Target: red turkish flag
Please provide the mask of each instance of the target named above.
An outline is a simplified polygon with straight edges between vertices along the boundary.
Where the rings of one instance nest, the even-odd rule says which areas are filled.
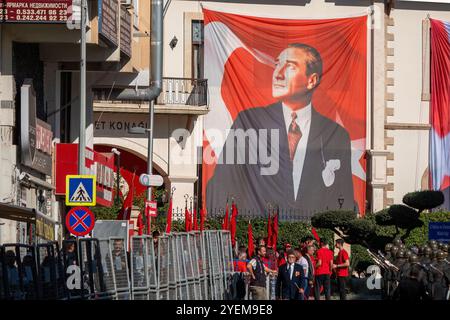
[[[267,241],[266,245],[269,247],[273,246],[272,245],[272,230],[273,232],[272,226],[272,222],[271,218],[270,213],[269,213],[267,229],[267,233],[268,233],[267,237]]]
[[[143,222],[142,213],[140,213],[137,220],[138,234],[139,236],[143,235],[144,224]]]
[[[224,219],[222,225],[222,230],[229,230],[229,213],[228,202],[226,206],[226,211]]]
[[[205,208],[203,207],[200,211],[200,231],[203,231],[204,229],[204,223],[206,219],[206,215],[207,213]]]
[[[273,218],[272,223],[272,238],[271,243],[275,250],[277,245],[278,231],[278,211]]]
[[[187,232],[191,231],[191,215],[187,207],[185,209],[185,231]]]
[[[125,200],[124,201],[117,217],[117,220],[130,220],[131,216],[131,212],[133,203],[133,192],[134,186],[135,185],[131,184],[130,189]]]
[[[231,236],[231,240],[233,249],[236,243],[236,228],[238,211],[236,206],[233,201],[232,206],[232,212],[230,228]]]
[[[194,213],[193,222],[193,226],[192,230],[198,230],[197,212],[198,211],[197,208],[195,208]]]
[[[315,228],[313,226],[312,231],[312,233],[314,237],[319,244],[320,241],[320,237],[319,237],[317,232]]]
[[[253,256],[254,252],[254,250],[253,233],[251,223],[249,220],[248,227],[248,257],[250,260]]]
[[[172,208],[173,204],[172,202],[172,198],[170,198],[169,207],[167,213],[166,229],[166,233],[170,233],[171,232],[172,216]]]

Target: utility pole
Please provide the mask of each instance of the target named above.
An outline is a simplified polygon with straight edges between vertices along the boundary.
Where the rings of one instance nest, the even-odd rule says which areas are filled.
[[[152,23],[151,27],[150,48],[151,46],[150,59],[151,69],[149,83],[150,87],[154,87],[159,88],[157,94],[153,98],[150,94],[149,105],[149,121],[148,152],[147,171],[149,175],[153,174],[152,166],[153,162],[153,145],[154,123],[154,103],[161,90],[162,84],[162,74],[163,62],[162,57],[163,53],[162,49],[163,27],[163,6],[162,1],[153,0],[151,6],[151,17]],[[147,200],[152,202],[152,187],[149,185],[147,192]],[[149,229],[151,228],[151,218],[149,217]],[[150,229],[147,233],[150,234]]]
[[[83,175],[85,172],[85,158],[86,138],[85,134],[86,126],[86,33],[87,13],[86,0],[81,0],[81,50],[80,73],[80,108],[79,131],[78,158],[78,174]]]

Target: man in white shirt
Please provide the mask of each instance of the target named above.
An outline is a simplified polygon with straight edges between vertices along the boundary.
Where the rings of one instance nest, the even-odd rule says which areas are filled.
[[[303,283],[303,286],[305,290],[306,293],[308,285],[309,265],[307,259],[302,255],[301,250],[297,249],[296,248],[295,252],[297,260],[296,263],[300,265],[303,269],[304,274],[304,278],[302,279]]]
[[[235,120],[219,157],[223,162],[217,164],[213,176],[207,184],[207,207],[214,208],[225,204],[227,195],[233,194],[240,209],[264,212],[268,202],[278,204],[281,209],[295,209],[295,214],[310,218],[315,212],[330,209],[340,209],[352,210],[356,209],[354,199],[351,166],[351,151],[349,135],[345,129],[335,122],[317,112],[312,101],[313,95],[322,78],[322,62],[319,52],[309,45],[294,43],[281,52],[276,60],[272,83],[272,96],[278,102],[264,107],[249,108],[239,113]],[[273,165],[262,155],[276,156],[278,171],[268,174],[264,170]],[[238,138],[237,132],[247,133],[245,141]],[[278,140],[271,140],[274,132],[278,134]],[[253,141],[256,133],[258,141]],[[342,205],[337,199],[343,199]],[[256,163],[252,162],[257,157]]]

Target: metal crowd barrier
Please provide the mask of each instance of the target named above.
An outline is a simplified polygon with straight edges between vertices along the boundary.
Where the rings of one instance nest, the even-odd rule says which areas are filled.
[[[166,236],[160,236],[158,240],[158,248],[156,265],[157,269],[157,300],[171,300],[176,299],[176,287],[174,293],[171,286],[175,280],[175,270],[173,264],[174,259],[171,259],[172,252],[170,249],[170,237]],[[175,292],[175,298],[171,297]]]
[[[127,252],[126,241],[121,238],[111,238],[105,239],[87,238],[63,241],[61,249],[56,242],[35,245],[7,244],[0,246],[0,299],[15,300],[37,299],[92,300],[104,299],[113,300],[173,300],[230,299],[233,270],[230,233],[226,231],[195,231],[168,234],[159,237],[157,243],[149,236],[133,236],[130,240],[130,251]]]

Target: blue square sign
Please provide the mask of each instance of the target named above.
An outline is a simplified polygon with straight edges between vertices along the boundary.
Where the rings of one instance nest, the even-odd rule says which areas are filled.
[[[66,175],[66,206],[96,206],[96,179],[94,175]]]
[[[450,241],[450,222],[430,222],[429,225],[429,240],[435,240],[440,242],[449,243]]]

